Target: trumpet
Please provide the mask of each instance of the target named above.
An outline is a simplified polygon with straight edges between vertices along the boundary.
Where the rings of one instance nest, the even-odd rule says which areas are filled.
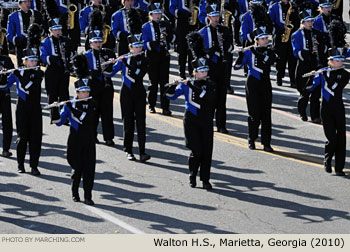
[[[74,98],[70,100],[64,101],[58,103],[56,102],[45,106],[44,109],[49,109],[62,106],[67,103],[69,102],[71,103],[85,101],[93,98],[91,97],[93,96],[90,96],[86,98],[78,99]]]
[[[341,66],[343,67],[335,68],[330,67],[322,68],[316,71],[312,71],[308,73],[306,73],[303,75],[301,76],[304,78],[316,75],[317,74],[324,72],[329,72],[341,69],[344,69],[345,67],[346,66]]]
[[[69,30],[75,29],[74,28],[74,20],[75,22],[74,17],[75,13],[77,10],[77,6],[73,4],[71,4],[69,0],[67,2],[68,16],[67,25]]]
[[[27,67],[17,68],[6,70],[4,71],[0,70],[0,75],[2,74],[6,74],[14,72],[16,70],[20,71],[23,70],[28,70],[40,68],[40,66],[36,66],[32,67]]]

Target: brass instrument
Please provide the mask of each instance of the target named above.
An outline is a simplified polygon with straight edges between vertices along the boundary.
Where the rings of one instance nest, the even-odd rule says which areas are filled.
[[[331,3],[333,4],[333,9],[338,9],[340,5],[341,0],[335,0]]]
[[[199,10],[198,6],[195,6],[193,2],[193,0],[189,0],[189,8],[191,16],[189,18],[189,24],[192,26],[196,25],[198,20]]]
[[[111,27],[109,25],[105,24],[103,25],[104,29],[103,32],[104,36],[103,39],[104,37],[103,43],[104,45],[107,41],[108,35],[111,30]],[[101,12],[103,17],[105,16],[105,12],[106,10],[105,5],[101,4],[100,7]]]
[[[294,27],[291,22],[290,20],[290,16],[292,12],[292,4],[290,1],[289,4],[290,6],[287,12],[284,27],[285,31],[282,35],[282,39],[280,40],[284,43],[287,43],[290,37],[291,32]]]
[[[223,26],[228,27],[229,27],[230,23],[230,16],[233,14],[228,10],[224,9],[225,0],[221,0],[221,16],[222,22],[221,22]]]
[[[77,6],[73,4],[70,3],[70,0],[68,0],[67,3],[68,16],[67,25],[69,30],[75,29],[74,28],[74,21],[75,21],[74,19],[75,13],[77,10]]]

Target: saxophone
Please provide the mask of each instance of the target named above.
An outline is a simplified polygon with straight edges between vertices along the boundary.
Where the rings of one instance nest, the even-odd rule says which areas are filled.
[[[104,38],[103,43],[104,45],[107,41],[108,35],[110,33],[111,29],[111,27],[105,23],[103,26],[104,28],[104,34],[103,32],[104,37],[102,38]],[[101,8],[102,16],[105,17],[105,5],[102,4],[101,6],[102,6]]]
[[[74,21],[75,12],[77,11],[77,7],[76,5],[71,3],[70,0],[68,0],[67,3],[68,17],[67,24],[68,30],[73,30],[74,28],[74,23],[75,19]]]
[[[291,22],[290,20],[290,16],[292,11],[292,4],[293,3],[289,2],[290,6],[287,12],[284,27],[285,31],[282,35],[282,39],[280,40],[284,43],[287,43],[290,37],[291,32],[294,27]]]
[[[222,25],[226,27],[229,27],[230,23],[229,24],[230,20],[230,17],[232,14],[230,11],[225,9],[224,7],[226,0],[221,0],[221,13]]]
[[[196,7],[193,2],[193,0],[189,0],[189,8],[191,16],[189,18],[189,24],[192,26],[196,25],[198,20],[199,9],[197,5]]]

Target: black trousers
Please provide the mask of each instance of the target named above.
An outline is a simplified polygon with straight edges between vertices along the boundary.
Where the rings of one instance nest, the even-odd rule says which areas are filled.
[[[42,112],[40,103],[36,104],[32,104],[29,102],[25,102],[18,97],[18,101],[16,109],[16,119],[17,133],[18,137],[16,142],[17,144],[17,160],[18,166],[23,166],[27,148],[28,143],[29,145],[30,163],[30,167],[37,169],[41,150],[42,138]]]
[[[334,155],[335,157],[335,171],[341,171],[344,169],[346,154],[346,136],[345,113],[344,105],[338,104],[340,106],[330,106],[323,101],[321,111],[321,115],[323,123],[323,127],[325,135],[327,139],[325,146],[325,163],[330,164]]]
[[[151,84],[148,88],[149,93],[148,96],[148,102],[151,107],[155,107],[157,99],[158,85],[160,86],[160,93],[161,109],[169,109],[169,100],[165,96],[165,89],[164,85],[169,82],[170,56],[166,56],[165,54],[155,53],[148,53],[149,65],[149,69],[148,73]]]
[[[48,66],[47,70],[45,72],[45,86],[48,96],[48,103],[51,104],[54,102],[60,101],[64,101],[69,99],[69,74],[64,72],[63,68],[61,68],[57,66]],[[58,115],[54,115],[53,113],[57,113],[57,110],[53,111],[52,109],[50,113],[51,123],[53,123],[52,120],[54,118],[59,118]]]
[[[240,31],[241,23],[239,17],[239,16],[235,18],[234,19],[234,36],[235,44],[238,45],[242,45],[241,39],[240,36]]]
[[[176,22],[176,48],[178,55],[179,72],[181,77],[185,77],[186,73],[186,62],[188,65],[188,72],[190,76],[193,72],[193,68],[191,63],[193,59],[193,58],[188,48],[187,40],[186,37],[187,35],[191,30],[188,20],[189,19],[177,19]]]
[[[288,62],[288,69],[290,81],[291,83],[295,83],[295,75],[296,65],[297,61],[293,54],[293,50],[291,42],[289,41],[285,43],[281,42],[281,35],[279,34],[275,36],[274,40],[277,56],[278,56],[276,62],[277,79],[281,79],[285,76],[285,72],[287,64]]]
[[[130,90],[123,82],[121,89],[120,96],[120,100],[122,115],[124,130],[124,143],[123,150],[128,153],[133,153],[132,148],[134,135],[135,123],[136,122],[139,150],[140,154],[145,154],[146,130],[146,92],[141,83],[139,87],[132,87]]]
[[[227,88],[228,88],[232,87],[230,85],[232,69],[233,59],[233,55],[231,53],[227,53],[226,57],[225,55],[226,60],[225,67],[225,77],[224,75],[225,82],[227,86]]]
[[[114,134],[113,111],[113,107],[114,91],[112,82],[111,78],[106,78],[106,83],[105,87],[99,89],[96,93],[92,95],[96,103],[96,109],[97,109],[95,121],[96,135],[97,137],[97,130],[99,122],[100,117],[101,118],[103,137],[105,141],[114,139]]]
[[[227,79],[225,80],[226,76],[225,65],[221,62],[219,61],[216,63],[210,61],[209,66],[209,73],[210,78],[214,80],[217,84],[216,89],[217,100],[216,107],[216,124],[217,128],[226,128],[226,107],[227,85]]]
[[[0,91],[0,112],[2,115],[2,120],[3,140],[3,150],[7,151],[10,149],[12,138],[13,133],[13,129],[11,103],[10,90],[5,90],[7,91]]]
[[[191,151],[189,158],[189,167],[190,177],[196,177],[196,176],[200,167],[200,181],[208,182],[210,178],[210,171],[212,159],[213,145],[213,122],[203,122],[199,120],[191,112],[185,111],[184,130],[186,145]]]
[[[67,150],[67,159],[69,164],[72,168],[72,173],[71,177],[72,181],[71,187],[73,196],[78,196],[78,191],[81,179],[83,177],[84,199],[92,199],[92,192],[94,181],[96,159],[96,155],[95,138],[85,135],[72,132],[75,129],[71,129],[71,132],[68,139]]]
[[[321,87],[319,86],[312,92],[305,91],[305,87],[311,85],[314,77],[304,78],[303,79],[302,75],[315,69],[315,65],[309,62],[304,63],[299,60],[297,62],[295,81],[296,79],[297,89],[300,94],[297,104],[298,111],[301,116],[307,115],[306,111],[309,100],[310,100],[310,111],[311,119],[313,120],[320,117],[320,105]]]
[[[246,99],[248,111],[248,134],[249,140],[255,141],[258,137],[259,127],[261,123],[261,143],[264,145],[270,145],[272,132],[271,114],[272,100],[272,89],[270,79],[265,77],[260,80],[257,79],[251,75],[249,75],[246,84]]]

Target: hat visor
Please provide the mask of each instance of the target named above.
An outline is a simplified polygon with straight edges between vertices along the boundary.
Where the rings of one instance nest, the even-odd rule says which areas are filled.
[[[25,56],[21,59],[25,60],[26,59],[30,60],[34,60],[38,61],[38,57],[36,56]]]
[[[214,11],[207,14],[207,15],[211,17],[218,16],[220,15],[220,12],[216,11]]]
[[[203,66],[193,69],[198,72],[200,72],[209,71],[209,70],[208,66]]]
[[[310,16],[308,17],[307,17],[301,20],[303,21],[301,22],[312,21],[314,20],[314,17]]]
[[[143,43],[138,42],[135,42],[128,45],[131,47],[143,47]]]
[[[156,9],[149,12],[151,14],[162,14],[162,10],[160,9]]]
[[[329,7],[333,7],[333,4],[327,3],[323,3],[325,4],[321,4],[318,6],[325,8]]]
[[[257,39],[268,38],[268,34],[264,33],[262,34],[260,34],[255,37],[255,39]]]
[[[335,60],[344,61],[345,60],[344,56],[336,55],[337,56],[332,56],[328,57],[328,60]]]
[[[53,25],[55,26],[52,26],[51,25],[50,30],[54,31],[52,30],[62,30],[62,26],[60,25]]]
[[[104,41],[103,38],[99,37],[94,37],[88,40],[91,42],[103,42]]]
[[[249,2],[252,4],[262,4],[263,1],[257,1],[259,0],[253,1],[255,0]]]
[[[90,91],[90,87],[88,86],[81,86],[83,87],[76,88],[76,91],[80,92],[81,91],[91,92]]]

